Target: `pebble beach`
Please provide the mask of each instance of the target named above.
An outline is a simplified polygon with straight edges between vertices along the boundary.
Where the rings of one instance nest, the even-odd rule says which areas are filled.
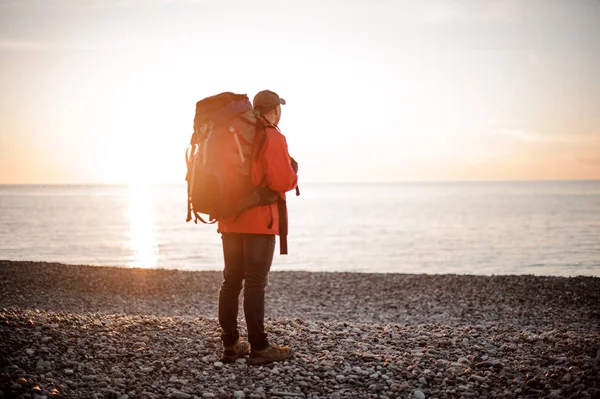
[[[231,365],[219,362],[221,346],[216,315],[221,272],[84,266],[37,262],[0,261],[0,398],[108,398],[112,399],[157,398],[482,398],[600,398],[600,277],[486,276],[460,275],[271,272],[266,297],[266,328],[272,343],[292,346],[297,354],[289,361],[254,367],[241,358]],[[241,336],[246,334],[240,305]]]

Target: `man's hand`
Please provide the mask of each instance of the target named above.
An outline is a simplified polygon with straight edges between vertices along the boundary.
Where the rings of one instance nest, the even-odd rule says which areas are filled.
[[[298,165],[297,161],[293,158],[291,156],[291,164],[292,168],[297,175],[298,172]]]

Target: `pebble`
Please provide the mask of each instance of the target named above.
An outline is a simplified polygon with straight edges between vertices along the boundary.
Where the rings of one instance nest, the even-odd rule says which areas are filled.
[[[51,368],[51,364],[49,361],[39,360],[37,363],[36,368],[39,370],[44,370],[49,369]]]
[[[171,398],[176,399],[190,399],[193,397],[190,394],[178,391],[176,391],[171,394]]]
[[[237,390],[239,391],[234,391],[234,398],[239,399],[241,399],[245,397],[245,395],[243,391],[241,391]]]
[[[414,399],[425,399],[426,397],[426,395],[422,392],[424,391],[419,390],[415,390],[413,393],[413,395]]]

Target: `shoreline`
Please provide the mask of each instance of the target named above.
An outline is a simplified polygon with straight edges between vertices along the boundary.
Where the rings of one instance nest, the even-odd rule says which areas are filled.
[[[473,277],[529,277],[552,278],[596,278],[600,279],[600,274],[574,274],[570,275],[554,274],[519,273],[515,272],[482,274],[451,272],[442,273],[432,272],[424,272],[418,273],[414,272],[392,271],[373,271],[369,269],[344,270],[334,270],[304,269],[288,268],[288,265],[276,264],[269,273],[305,273],[331,275],[353,274],[366,275],[390,275],[413,276],[425,275],[428,276],[450,276]],[[28,264],[49,265],[59,265],[69,267],[84,267],[112,269],[121,270],[121,269],[134,270],[165,271],[200,273],[211,273],[215,272],[222,273],[223,265],[212,268],[147,267],[126,265],[121,265],[113,263],[107,264],[100,263],[96,264],[90,263],[67,263],[60,261],[51,261],[24,259],[0,259],[0,263],[13,263]]]
[[[291,361],[259,367],[248,366],[242,361],[228,366],[218,362],[220,344],[216,308],[221,272],[64,265],[55,263],[0,261],[0,397],[109,398],[237,398],[303,397],[308,398],[418,398],[489,397],[508,398],[531,397],[600,397],[600,278],[520,275],[488,276],[275,271],[270,274],[266,297],[266,326],[272,343],[290,345],[297,351]],[[240,306],[241,332],[244,337],[243,313]]]

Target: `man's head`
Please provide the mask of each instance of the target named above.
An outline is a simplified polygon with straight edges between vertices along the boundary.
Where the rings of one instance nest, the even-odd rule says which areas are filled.
[[[265,90],[257,93],[253,100],[253,108],[257,112],[271,123],[277,126],[281,118],[281,105],[285,105],[286,103],[284,99],[279,97],[275,92],[269,90]]]

